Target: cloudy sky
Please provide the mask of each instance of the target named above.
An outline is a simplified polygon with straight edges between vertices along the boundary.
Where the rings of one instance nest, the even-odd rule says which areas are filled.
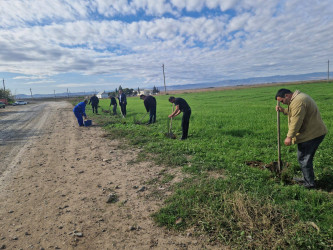
[[[155,86],[163,86],[162,64],[165,64],[166,85],[212,82],[224,80],[277,75],[298,74],[327,71],[327,61],[333,58],[333,0],[0,0],[0,77],[5,79],[6,88],[10,88],[13,94],[30,93],[30,87],[34,93],[70,92],[112,90],[119,86],[133,88]]]

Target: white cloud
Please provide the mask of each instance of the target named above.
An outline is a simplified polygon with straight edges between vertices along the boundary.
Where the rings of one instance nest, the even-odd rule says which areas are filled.
[[[67,21],[72,21],[78,18],[83,18],[87,16],[88,1],[71,0],[71,1],[54,0],[50,1],[46,0],[4,0],[0,2],[0,26],[5,28],[10,27],[25,26],[36,23],[41,24],[44,22]]]
[[[93,84],[89,83],[68,83],[64,84],[60,84],[56,85],[56,87],[61,88],[76,88],[85,87],[89,87]]]
[[[51,80],[44,80],[42,81],[32,81],[24,83],[26,85],[45,85],[50,83],[54,83],[57,81]]]
[[[12,78],[15,80],[28,80],[39,79],[43,79],[46,77],[42,76],[17,76]]]
[[[245,24],[250,20],[251,16],[251,14],[249,13],[244,13],[231,19],[228,25],[227,31],[230,32],[236,31],[242,29],[244,29]]]

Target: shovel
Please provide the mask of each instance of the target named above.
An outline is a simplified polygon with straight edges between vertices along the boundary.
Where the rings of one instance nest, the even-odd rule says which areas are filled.
[[[176,139],[176,136],[173,134],[172,129],[172,116],[170,119],[170,123],[168,125],[168,133],[166,133],[166,136],[172,139]],[[174,103],[172,107],[172,112],[174,112]]]
[[[136,124],[142,124],[142,120],[145,118],[148,113],[149,112],[145,113],[141,119],[137,121],[133,122]]]
[[[119,104],[120,112],[123,118],[125,118],[125,117],[122,111],[120,103]]]

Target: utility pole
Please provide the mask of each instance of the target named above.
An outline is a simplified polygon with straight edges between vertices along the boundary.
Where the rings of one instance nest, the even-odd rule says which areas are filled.
[[[164,68],[164,64],[162,64],[163,72],[164,81],[165,95],[166,93],[166,89],[165,76]]]
[[[54,92],[54,98],[56,99],[55,89]]]
[[[3,78],[3,86],[5,92],[5,82]]]
[[[328,73],[327,78],[327,83],[329,80],[329,59],[328,61],[328,71],[327,75]]]
[[[67,96],[69,100],[69,96],[68,87],[67,89]]]
[[[31,99],[33,99],[31,87],[30,89],[31,95]]]

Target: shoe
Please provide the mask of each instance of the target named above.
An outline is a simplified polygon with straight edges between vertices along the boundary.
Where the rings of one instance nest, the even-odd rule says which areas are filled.
[[[315,185],[311,185],[305,184],[303,185],[306,189],[311,190],[309,189],[314,189],[317,187]]]
[[[293,180],[294,181],[297,183],[302,184],[306,183],[305,182],[304,178],[302,177],[294,177]]]

